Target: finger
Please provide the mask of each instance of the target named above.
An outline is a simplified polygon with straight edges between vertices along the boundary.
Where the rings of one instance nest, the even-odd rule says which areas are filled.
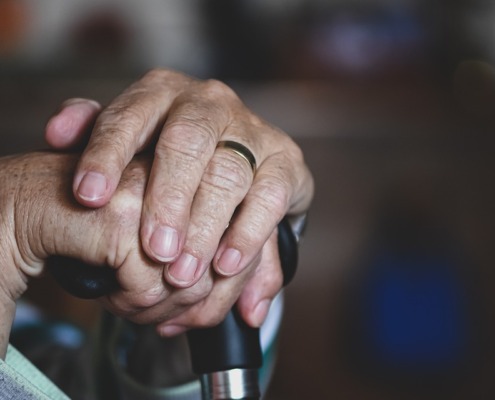
[[[231,276],[242,270],[261,249],[289,207],[293,184],[290,170],[279,168],[284,163],[276,156],[264,161],[257,171],[253,184],[237,211],[235,216],[221,242],[214,259],[214,268],[220,275]],[[232,254],[238,254],[236,262],[232,262]]]
[[[161,125],[176,94],[174,85],[167,85],[171,74],[164,71],[151,71],[139,81],[132,85],[113,101],[100,115],[97,119],[89,142],[81,158],[75,174],[73,187],[74,193],[79,202],[89,207],[99,207],[107,203],[117,186],[123,170],[135,154],[143,148],[151,138],[156,128]]]
[[[283,276],[278,251],[277,232],[274,232],[263,248],[261,261],[256,270],[253,276],[245,286],[238,300],[237,305],[240,314],[245,322],[252,327],[260,327],[264,321],[267,315],[274,297],[278,294],[282,287],[283,281]]]
[[[234,305],[238,298],[245,283],[254,271],[255,265],[259,260],[258,258],[253,264],[253,269],[247,268],[243,273],[231,278],[216,277],[212,290],[205,298],[195,303],[175,317],[158,324],[156,328],[158,333],[163,336],[174,336],[190,329],[199,329],[214,326],[219,324]],[[193,287],[185,289],[179,289],[177,290],[188,291],[196,287],[196,284]]]
[[[205,170],[213,155],[220,136],[230,121],[230,112],[223,97],[215,101],[217,95],[215,88],[205,89],[194,97],[184,96],[177,100],[170,111],[166,123],[155,148],[155,156],[146,192],[143,211],[141,237],[144,250],[152,259],[162,262],[170,262],[176,260],[184,244],[191,211],[191,207]],[[190,264],[192,269],[199,266],[199,261],[194,254],[188,253],[181,262]]]
[[[95,121],[97,116],[101,110],[101,106],[97,101],[80,98],[74,98],[66,101],[62,104],[61,108],[47,123],[45,131],[45,139],[50,146],[57,149],[67,149],[79,145],[82,141]]]
[[[123,264],[116,269],[116,277],[119,284],[119,290],[107,296],[102,302],[111,310],[121,316],[128,318],[142,311],[150,308],[166,299],[170,293],[162,278],[162,266],[149,262],[146,257],[137,257],[131,254]]]
[[[226,148],[217,148],[202,178],[194,199],[184,247],[180,257],[165,269],[165,279],[171,284],[178,287],[187,287],[192,285],[201,277],[212,260],[221,238],[236,208],[245,196],[248,191],[253,179],[253,173],[249,164],[236,153]],[[233,264],[238,262],[238,254],[229,254],[230,260]]]
[[[227,276],[237,273],[245,267],[255,255],[259,252],[270,235],[285,214],[300,211],[307,208],[312,197],[313,187],[311,175],[304,162],[300,149],[290,140],[279,137],[278,141],[286,143],[268,146],[272,151],[265,159],[261,157],[261,164],[257,170],[253,184],[237,211],[234,219],[230,225],[219,246],[213,263],[215,270],[222,275]],[[230,262],[229,255],[235,252],[241,253],[240,262],[236,265]]]
[[[163,282],[161,269],[155,267],[152,272],[153,278],[149,279],[147,283],[141,279],[139,270],[136,274],[134,265],[128,272],[132,272],[124,278],[126,282],[122,282],[122,275],[120,275],[121,284],[124,288],[100,300],[105,308],[115,314],[125,318],[135,323],[156,325],[175,318],[206,298],[211,293],[213,286],[213,280],[212,276],[205,275],[203,279],[199,282],[194,287],[186,289],[176,289],[169,286]],[[141,283],[133,282],[132,275]],[[158,271],[159,277],[154,273]],[[145,272],[142,268],[140,272]]]

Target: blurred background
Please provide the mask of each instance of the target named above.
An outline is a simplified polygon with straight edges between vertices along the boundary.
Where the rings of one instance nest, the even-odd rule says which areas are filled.
[[[43,141],[44,124],[65,98],[90,96],[105,104],[148,69],[160,66],[177,69],[201,78],[218,78],[230,84],[251,109],[290,134],[302,148],[316,179],[316,195],[301,250],[299,276],[286,291],[287,302],[276,372],[267,399],[491,399],[495,394],[493,371],[495,353],[493,337],[495,205],[494,177],[495,77],[495,3],[484,0],[238,0],[133,1],[129,0],[0,0],[0,151],[2,155],[46,147]],[[65,297],[47,277],[35,282],[27,295],[53,317],[61,317],[90,329],[101,312],[96,304]]]

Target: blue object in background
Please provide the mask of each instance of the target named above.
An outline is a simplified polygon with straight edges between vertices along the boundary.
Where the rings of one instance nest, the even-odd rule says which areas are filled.
[[[373,272],[365,287],[364,306],[364,328],[372,357],[387,366],[421,373],[439,371],[449,369],[465,360],[469,337],[465,285],[456,274],[457,266],[450,260],[427,254],[418,254],[414,255],[389,252],[381,255],[371,267]]]

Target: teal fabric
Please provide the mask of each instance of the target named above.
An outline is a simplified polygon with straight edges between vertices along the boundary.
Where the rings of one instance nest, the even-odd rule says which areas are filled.
[[[69,398],[29,361],[11,345],[9,344],[5,361],[0,360],[0,400],[65,400]]]

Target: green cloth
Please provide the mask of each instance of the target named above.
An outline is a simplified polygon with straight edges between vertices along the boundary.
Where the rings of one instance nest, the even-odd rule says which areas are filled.
[[[36,400],[40,399],[47,400],[63,400],[70,399],[64,393],[17,350],[9,344],[5,361],[0,360],[0,400]]]

